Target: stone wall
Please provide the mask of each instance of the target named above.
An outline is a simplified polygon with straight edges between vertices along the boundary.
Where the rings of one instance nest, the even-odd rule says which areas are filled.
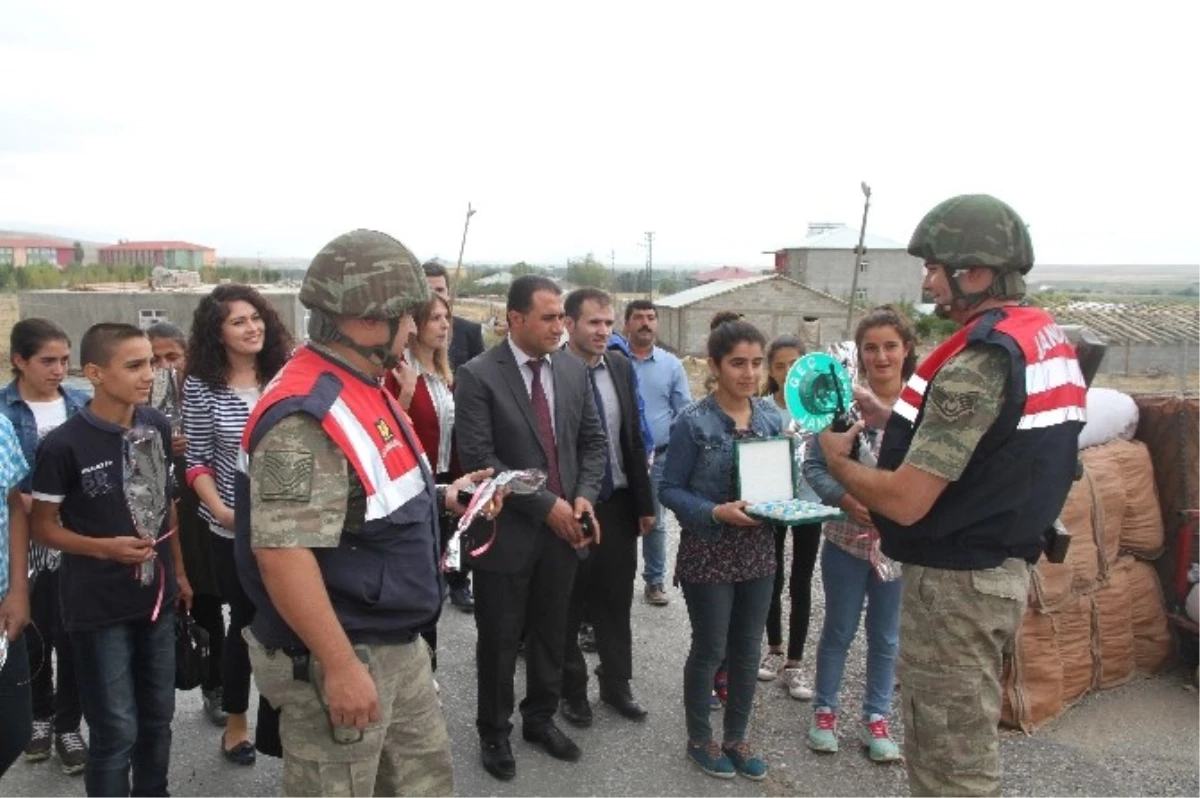
[[[10,351],[9,347],[12,328],[19,319],[19,302],[16,294],[0,294],[0,353],[4,367],[4,374],[8,375],[8,364],[10,360]]]

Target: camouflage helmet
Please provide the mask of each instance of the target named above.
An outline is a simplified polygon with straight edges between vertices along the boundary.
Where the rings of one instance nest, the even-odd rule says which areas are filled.
[[[311,262],[305,274],[299,295],[300,302],[307,308],[319,310],[336,317],[387,319],[397,319],[430,297],[427,281],[419,261],[401,242],[386,234],[371,230],[359,229],[339,236],[324,246]]]
[[[908,253],[926,262],[944,266],[951,271],[976,267],[985,267],[1001,272],[1028,273],[1034,264],[1033,248],[1026,225],[1011,207],[990,195],[975,194],[957,196],[944,201],[929,211],[916,227],[907,249]]]

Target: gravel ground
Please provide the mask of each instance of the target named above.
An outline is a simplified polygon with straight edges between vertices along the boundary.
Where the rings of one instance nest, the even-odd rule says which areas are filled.
[[[803,745],[812,706],[791,699],[778,683],[760,683],[750,735],[772,766],[766,782],[716,780],[703,775],[686,760],[682,700],[682,669],[690,640],[682,594],[672,589],[670,606],[654,609],[640,600],[640,577],[634,607],[635,692],[652,713],[645,723],[631,723],[595,700],[596,722],[586,731],[563,726],[585,751],[577,764],[560,763],[520,740],[519,727],[512,737],[519,775],[508,784],[491,779],[480,767],[474,726],[474,621],[448,606],[440,627],[439,681],[453,747],[456,791],[460,795],[748,795],[907,795],[903,766],[872,764],[855,744],[855,725],[847,722],[842,731],[842,752],[831,756],[814,754]],[[1033,736],[1003,731],[1001,747],[1006,795],[1199,795],[1197,695],[1182,672],[1168,673],[1088,697],[1057,722]],[[263,758],[254,768],[240,768],[221,759],[217,752],[219,733],[202,718],[198,691],[179,694],[174,732],[171,785],[174,795],[278,795],[280,761]],[[56,759],[33,765],[19,760],[0,782],[0,795],[83,795],[82,779],[62,776]],[[861,633],[847,662],[841,702],[852,720],[861,706],[865,651]],[[823,615],[819,568],[814,580],[814,611],[803,664],[810,680]],[[896,709],[892,731],[899,740],[904,732]],[[517,696],[523,694],[523,671],[518,671]],[[713,725],[719,729],[720,713],[715,712]],[[678,534],[672,529],[672,552]]]

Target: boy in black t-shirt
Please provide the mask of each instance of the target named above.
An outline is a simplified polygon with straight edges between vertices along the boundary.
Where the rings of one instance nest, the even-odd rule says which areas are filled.
[[[152,385],[151,346],[143,331],[126,324],[97,324],[81,340],[81,364],[96,393],[87,407],[47,435],[39,447],[32,483],[31,531],[36,541],[63,552],[59,584],[62,619],[72,643],[84,713],[90,732],[91,751],[85,773],[87,795],[130,795],[142,795],[166,795],[174,704],[174,604],[191,604],[191,591],[184,574],[171,499],[170,424],[163,415],[145,406]]]

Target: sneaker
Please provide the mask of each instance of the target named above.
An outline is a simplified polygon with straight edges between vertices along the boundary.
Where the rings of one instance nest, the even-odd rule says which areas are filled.
[[[786,660],[784,654],[772,652],[769,652],[763,659],[759,667],[757,677],[759,681],[772,681],[776,679],[779,672]]]
[[[469,585],[463,585],[449,589],[449,597],[450,603],[464,613],[470,614],[474,612],[474,602],[472,590]]]
[[[722,744],[722,749],[733,765],[736,772],[749,779],[756,781],[766,779],[768,768],[764,760],[753,752],[745,741]]]
[[[72,775],[80,774],[85,770],[88,756],[88,747],[79,731],[75,730],[64,734],[55,735],[55,749],[58,754],[62,764],[62,769],[65,774]]]
[[[594,627],[590,624],[582,624],[578,636],[578,644],[582,652],[587,653],[596,653],[598,649],[595,634]]]
[[[714,692],[723,706],[727,703],[728,695],[728,670],[721,669],[716,672],[714,679]]]
[[[861,745],[867,748],[871,760],[878,763],[898,762],[901,758],[899,747],[890,736],[887,718],[873,713],[861,728],[859,737]]]
[[[825,707],[819,707],[814,710],[813,717],[807,736],[807,744],[810,749],[823,753],[836,753],[838,749],[837,727],[836,714],[832,709]]]
[[[710,711],[716,711],[722,709],[723,705],[720,698],[714,689],[711,694],[710,699]]]
[[[783,671],[782,682],[791,697],[798,700],[807,701],[812,699],[813,695],[813,691],[803,679],[799,668],[785,668]]]
[[[222,708],[223,698],[223,692],[221,686],[210,690],[202,690],[202,700],[203,710],[207,718],[214,726],[223,727],[226,725],[228,717]]]
[[[662,584],[647,584],[645,588],[645,601],[652,606],[665,606],[669,604],[669,599]]]
[[[47,759],[51,756],[52,742],[52,720],[33,720],[33,731],[31,739],[24,751],[26,762],[39,762]]]
[[[735,768],[729,757],[715,742],[710,741],[706,744],[687,743],[687,756],[705,773],[716,778],[731,779],[735,776]]]

